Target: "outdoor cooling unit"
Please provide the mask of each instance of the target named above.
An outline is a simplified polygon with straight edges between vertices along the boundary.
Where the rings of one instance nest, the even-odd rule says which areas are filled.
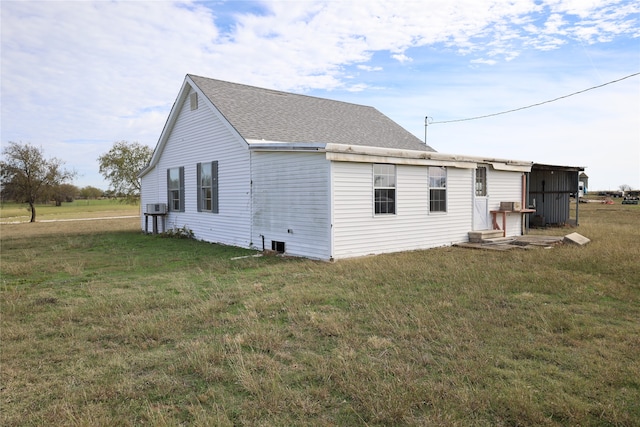
[[[500,211],[514,211],[516,212],[521,210],[522,206],[521,207],[521,202],[500,202]]]
[[[167,212],[167,205],[164,203],[159,203],[155,204],[147,204],[146,211],[147,214],[166,214]]]

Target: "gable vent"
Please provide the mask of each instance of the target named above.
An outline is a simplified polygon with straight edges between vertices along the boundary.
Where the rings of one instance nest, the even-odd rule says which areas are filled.
[[[198,96],[197,92],[193,92],[195,93],[190,94],[190,106],[191,110],[195,110],[198,109]]]

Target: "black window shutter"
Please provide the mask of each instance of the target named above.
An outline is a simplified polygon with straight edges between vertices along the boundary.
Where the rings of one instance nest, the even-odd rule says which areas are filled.
[[[212,213],[219,213],[218,196],[218,162],[214,161],[211,168],[212,170]]]
[[[184,167],[180,167],[179,171],[180,183],[180,212],[185,212],[185,198],[184,171]]]
[[[167,202],[168,210],[171,211],[172,209],[172,201],[170,187],[171,189],[170,170],[171,169],[167,169]]]
[[[201,163],[198,163],[197,166],[197,211],[200,212],[202,211],[201,206],[202,206],[201,193]]]

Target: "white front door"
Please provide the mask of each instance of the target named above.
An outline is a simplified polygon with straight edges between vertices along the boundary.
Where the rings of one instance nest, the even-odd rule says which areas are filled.
[[[474,231],[487,230],[491,229],[491,225],[489,220],[488,205],[488,201],[487,197],[476,197],[474,203]]]
[[[474,172],[474,194],[473,201],[474,199],[473,220],[473,230],[477,231],[482,230],[488,230],[492,228],[490,220],[487,187],[487,174],[488,168],[485,166],[479,166]]]

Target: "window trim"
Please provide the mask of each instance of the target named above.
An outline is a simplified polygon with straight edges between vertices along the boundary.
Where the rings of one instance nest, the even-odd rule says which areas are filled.
[[[384,216],[397,215],[397,166],[394,164],[374,163],[372,168],[373,190],[373,212],[374,216]],[[378,186],[376,182],[378,177],[392,177],[391,185],[383,186],[382,185]],[[392,174],[379,171],[377,174],[376,167],[392,167]],[[382,197],[392,198],[392,201],[383,203],[375,200]],[[392,192],[393,197],[390,197],[390,192]],[[384,205],[386,208],[382,209]],[[393,210],[390,213],[389,210]]]
[[[429,213],[447,213],[448,211],[447,182],[448,178],[448,171],[446,166],[429,166],[428,176],[429,198]],[[433,176],[432,171],[436,170],[440,170],[443,171],[443,176]],[[444,197],[437,200],[432,196],[436,191],[440,194],[444,195]],[[439,184],[445,184],[436,186],[432,184],[434,179],[439,179]],[[434,204],[438,202],[438,209],[434,209]],[[443,205],[441,209],[441,205]]]
[[[219,200],[218,177],[218,162],[216,161],[209,162],[197,163],[197,212],[207,212],[215,214],[219,214]],[[202,169],[203,165],[210,165],[211,169],[211,182],[209,186],[202,186]],[[206,209],[202,206],[205,201],[203,198],[203,190],[208,188],[211,190],[211,209]]]
[[[168,210],[174,212],[185,212],[184,193],[184,167],[177,167],[173,168],[167,168],[167,202]],[[172,188],[171,173],[172,170],[178,170],[178,176],[179,184],[177,188],[173,187]],[[179,204],[178,209],[175,209],[173,203],[175,199],[171,196],[173,191],[178,191],[179,193],[178,200],[177,198]]]

